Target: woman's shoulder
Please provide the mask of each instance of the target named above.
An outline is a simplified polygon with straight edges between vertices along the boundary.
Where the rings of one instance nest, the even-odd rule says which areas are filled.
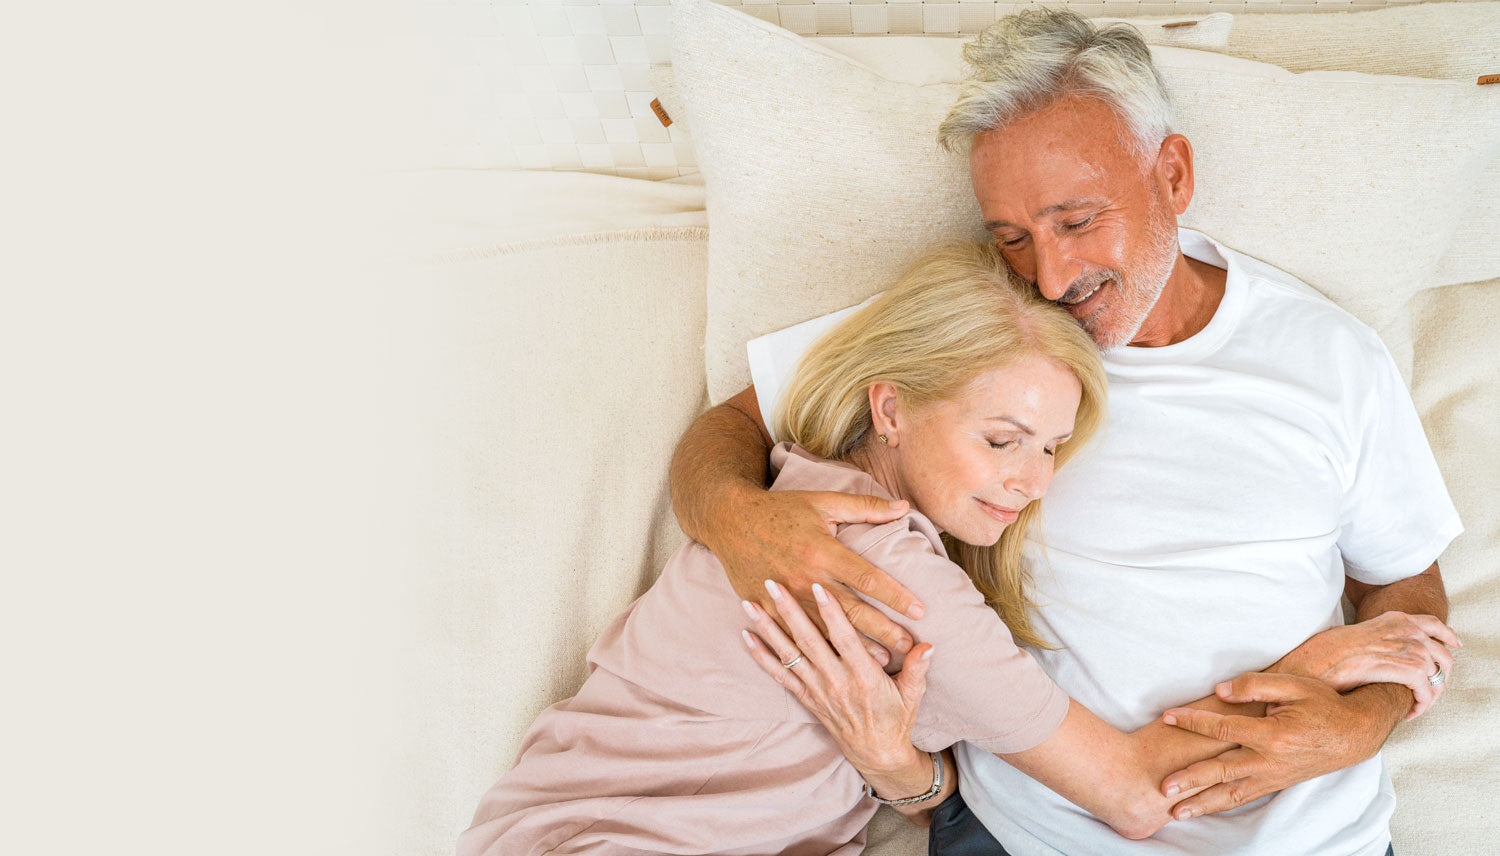
[[[869,474],[849,463],[822,458],[793,443],[783,441],[772,448],[770,462],[774,478],[770,490],[829,491],[894,499],[892,495]],[[940,538],[940,530],[924,515],[914,508],[901,518],[885,524],[858,523],[841,525],[835,536],[853,552],[873,561],[872,552],[906,552],[900,548],[924,550],[946,559],[947,554]]]
[[[780,442],[772,448],[769,459],[772,476],[771,490],[813,490],[875,495],[884,498],[891,498],[890,494],[867,473],[850,463],[819,457],[800,446],[789,442]]]

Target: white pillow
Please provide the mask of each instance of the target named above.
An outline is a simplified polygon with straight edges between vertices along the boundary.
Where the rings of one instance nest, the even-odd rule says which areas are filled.
[[[706,189],[711,232],[706,351],[710,396],[719,401],[749,383],[743,345],[751,338],[850,305],[885,287],[899,270],[937,239],[983,236],[964,157],[942,153],[934,132],[956,97],[961,68],[954,67],[951,81],[918,85],[710,0],[678,0],[672,52],[682,108],[693,127]],[[1197,154],[1197,195],[1182,223],[1307,280],[1377,329],[1388,327],[1414,292],[1432,284],[1434,267],[1459,223],[1480,168],[1500,149],[1500,91],[1449,82],[1323,72],[1298,75],[1264,64],[1197,51],[1160,47],[1152,49],[1177,105],[1178,128],[1192,140]]]

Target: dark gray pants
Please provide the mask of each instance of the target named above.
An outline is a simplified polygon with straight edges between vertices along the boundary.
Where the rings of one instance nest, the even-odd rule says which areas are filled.
[[[929,831],[929,856],[1008,856],[1007,852],[971,812],[959,793],[955,793],[935,809]],[[1394,856],[1393,848],[1388,848],[1386,856]]]

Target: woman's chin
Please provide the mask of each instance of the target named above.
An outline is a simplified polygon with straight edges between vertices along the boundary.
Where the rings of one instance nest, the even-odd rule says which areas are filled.
[[[951,537],[968,545],[978,547],[991,547],[998,543],[1006,527],[1003,526],[997,531],[989,527],[983,527],[978,529],[961,531],[954,529],[947,529],[943,530]]]

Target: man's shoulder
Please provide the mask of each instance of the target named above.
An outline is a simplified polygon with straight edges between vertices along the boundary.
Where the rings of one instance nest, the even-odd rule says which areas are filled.
[[[1256,337],[1273,336],[1279,341],[1302,342],[1321,351],[1341,351],[1358,355],[1362,359],[1384,350],[1384,345],[1372,328],[1298,277],[1272,265],[1231,250],[1246,296],[1245,318],[1239,329],[1242,334]]]

